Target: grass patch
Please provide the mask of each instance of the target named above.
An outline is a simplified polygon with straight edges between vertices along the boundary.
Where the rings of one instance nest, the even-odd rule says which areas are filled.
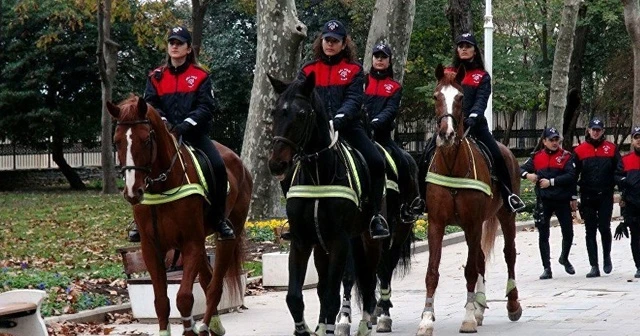
[[[124,281],[124,275],[120,258],[115,249],[125,242],[125,228],[132,216],[130,206],[118,195],[102,195],[94,191],[80,192],[58,190],[54,192],[13,193],[0,193],[0,221],[3,225],[0,237],[0,277],[1,291],[24,288],[35,288],[47,291],[49,299],[44,302],[42,310],[45,316],[74,312],[106,305],[122,300],[117,293],[109,294],[100,294],[92,291],[96,284],[105,282]]]

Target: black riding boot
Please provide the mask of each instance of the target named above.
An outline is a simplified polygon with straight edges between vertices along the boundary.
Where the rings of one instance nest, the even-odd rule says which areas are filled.
[[[562,251],[560,257],[558,261],[560,264],[564,266],[566,272],[571,275],[575,274],[575,270],[568,258],[571,247],[571,241],[567,241],[563,240],[562,245]]]
[[[227,188],[227,183],[226,179],[222,181],[217,175],[218,179],[216,182],[216,193],[217,199],[213,201],[216,203],[212,206],[216,207],[215,214],[217,215],[214,217],[219,219],[217,227],[219,233],[218,240],[230,240],[236,238],[233,230],[233,226],[231,222],[225,215],[226,205]]]
[[[595,233],[593,237],[587,236],[586,239],[586,244],[588,255],[590,265],[592,268],[592,272],[595,267],[596,271],[599,267],[599,263],[598,260],[596,234],[595,236]]]
[[[601,275],[598,266],[592,266],[590,272],[586,274],[586,277],[589,278],[600,277]]]
[[[551,279],[552,278],[552,274],[550,264],[550,246],[548,240],[546,241],[540,241],[539,239],[539,248],[542,262],[544,270],[540,277],[541,280],[547,279]]]
[[[140,242],[140,235],[138,230],[137,225],[135,222],[135,220],[132,220],[129,226],[128,237],[128,241],[131,242]]]

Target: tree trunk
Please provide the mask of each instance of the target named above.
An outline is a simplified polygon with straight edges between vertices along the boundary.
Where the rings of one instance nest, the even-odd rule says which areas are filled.
[[[98,38],[97,55],[102,88],[101,141],[102,179],[102,192],[106,194],[114,194],[118,192],[116,181],[115,167],[113,155],[112,136],[112,119],[106,108],[106,104],[112,100],[112,84],[115,79],[117,63],[117,55],[118,45],[110,39],[111,23],[111,11],[112,5],[111,0],[98,0]]]
[[[394,77],[398,82],[402,83],[406,61],[409,49],[411,32],[413,28],[413,23],[415,15],[415,0],[377,0],[374,9],[366,46],[365,54],[363,58],[365,72],[370,69],[372,62],[372,49],[375,44],[382,41],[390,45],[393,53],[393,61]]]
[[[452,36],[452,41],[455,41],[455,38],[463,33],[468,32],[472,32],[473,28],[473,22],[471,12],[471,7],[470,0],[449,0],[449,6],[446,11],[446,14],[450,24]]]
[[[193,24],[192,33],[192,47],[194,54],[197,59],[202,43],[202,39],[204,23],[204,18],[208,9],[209,5],[218,0],[192,0],[192,20]]]
[[[576,135],[580,137],[580,134],[575,134],[576,125],[581,111],[580,107],[582,90],[583,60],[586,48],[587,35],[589,31],[588,25],[582,24],[575,29],[574,47],[571,58],[568,79],[568,87],[567,104],[563,118],[563,148],[570,149],[573,144],[573,140]],[[587,5],[582,2],[578,15],[578,21],[585,19],[587,12]]]
[[[581,0],[565,0],[559,31],[554,58],[550,88],[550,95],[548,108],[547,121],[547,126],[559,128],[562,135],[563,115],[566,107],[568,87],[568,76],[571,57],[573,49],[573,43],[576,24]]]
[[[63,138],[58,134],[62,134],[62,132],[55,132],[52,138],[51,147],[52,158],[58,167],[60,171],[65,177],[69,183],[71,189],[76,190],[85,190],[86,187],[81,179],[75,170],[69,165],[64,157],[64,142]],[[60,129],[54,125],[54,131],[56,128]]]
[[[626,28],[631,40],[634,57],[634,83],[633,90],[634,92],[632,125],[640,125],[640,10],[638,0],[622,0],[624,8],[624,15]]]
[[[243,142],[242,158],[254,178],[254,186],[249,217],[253,219],[271,218],[277,215],[282,194],[279,183],[271,175],[268,168],[268,160],[273,136],[271,112],[275,106],[276,96],[266,76],[267,73],[277,78],[290,80],[295,78],[301,56],[301,44],[306,37],[307,27],[299,21],[294,0],[257,0],[257,34],[256,65],[249,110]]]

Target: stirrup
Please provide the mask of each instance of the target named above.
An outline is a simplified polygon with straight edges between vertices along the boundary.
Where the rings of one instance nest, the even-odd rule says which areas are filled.
[[[525,208],[526,205],[524,203],[521,198],[517,195],[513,193],[512,194],[508,196],[507,200],[512,212],[517,212]]]
[[[419,197],[415,197],[409,206],[414,215],[419,215],[423,213],[426,205],[426,201]]]
[[[390,236],[389,226],[385,218],[380,214],[375,214],[371,219],[369,225],[369,230],[370,234],[373,239],[382,239],[387,237]],[[381,232],[378,232],[374,234],[373,222],[377,217],[380,218],[382,224],[382,228]]]

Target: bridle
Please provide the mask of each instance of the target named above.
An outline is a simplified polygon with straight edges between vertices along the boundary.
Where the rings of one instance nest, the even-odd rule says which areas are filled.
[[[302,138],[297,142],[283,136],[273,136],[273,145],[278,142],[282,142],[290,147],[294,150],[294,155],[293,162],[302,161],[307,161],[318,158],[320,154],[332,148],[331,146],[325,148],[310,154],[305,154],[304,149],[311,138],[312,132],[316,125],[316,115],[317,113],[313,106],[311,99],[301,94],[296,94],[296,98],[308,102],[311,107],[310,113],[305,117]]]
[[[179,138],[176,152],[173,156],[169,167],[155,178],[151,178],[150,175],[152,169],[152,165],[155,160],[157,153],[157,146],[155,146],[155,132],[151,125],[150,119],[142,119],[144,120],[124,121],[119,121],[115,124],[118,126],[130,126],[142,124],[150,125],[149,137],[150,141],[150,151],[151,159],[148,165],[144,166],[135,166],[137,165],[130,166],[126,165],[121,167],[121,174],[126,177],[125,172],[129,170],[140,171],[144,172],[146,175],[144,179],[145,183],[145,188],[149,188],[154,183],[166,181],[174,165],[179,154],[179,149],[182,143],[182,137]]]

